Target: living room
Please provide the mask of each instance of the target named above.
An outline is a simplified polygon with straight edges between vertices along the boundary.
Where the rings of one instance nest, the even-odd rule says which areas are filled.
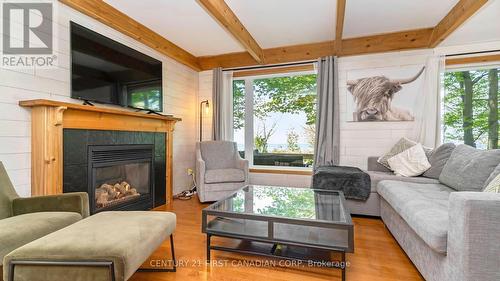
[[[2,1],[0,93],[0,264],[5,281],[131,280],[500,280],[500,161],[499,138],[500,0],[381,1],[341,0],[275,0],[271,1],[215,0],[168,1],[96,0],[50,0]]]

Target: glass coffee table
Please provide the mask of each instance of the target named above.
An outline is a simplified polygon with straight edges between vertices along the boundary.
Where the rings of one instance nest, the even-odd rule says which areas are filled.
[[[342,269],[342,280],[345,280],[345,254],[354,252],[353,226],[349,211],[345,208],[345,201],[343,193],[339,191],[320,190],[301,188],[249,185],[239,190],[230,196],[213,204],[202,210],[202,230],[207,236],[207,260],[210,261],[210,250],[216,250],[243,253],[299,261],[311,265],[317,265]],[[211,236],[242,240],[246,243],[239,243],[245,246],[231,247],[211,245]],[[328,258],[330,252],[340,252],[342,260],[335,262]]]

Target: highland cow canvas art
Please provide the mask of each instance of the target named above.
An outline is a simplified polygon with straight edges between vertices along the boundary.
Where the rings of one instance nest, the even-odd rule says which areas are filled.
[[[417,99],[422,90],[425,67],[411,66],[412,67],[383,68],[349,71],[347,77],[347,82],[348,100],[348,112],[352,114],[352,121],[362,122],[391,121],[414,121],[414,108],[417,103]]]

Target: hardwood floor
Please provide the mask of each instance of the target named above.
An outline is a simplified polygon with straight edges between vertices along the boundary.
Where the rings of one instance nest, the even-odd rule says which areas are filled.
[[[171,206],[160,207],[158,210],[175,212],[177,216],[177,227],[174,235],[176,256],[179,265],[176,273],[153,273],[141,272],[134,274],[130,281],[204,280],[264,280],[268,281],[295,280],[301,281],[310,280],[340,280],[340,270],[324,268],[296,267],[284,267],[256,266],[265,259],[254,256],[234,254],[216,251],[212,251],[212,261],[217,260],[221,263],[210,266],[204,264],[206,253],[206,236],[201,233],[201,210],[208,205],[199,203],[197,197],[187,201],[175,200]],[[357,217],[353,217],[355,233],[355,254],[347,254],[347,260],[350,264],[347,270],[346,279],[350,281],[366,280],[370,281],[413,280],[424,280],[386,228],[380,219]],[[165,260],[170,258],[165,255],[170,252],[168,240],[152,255],[151,259]],[[213,243],[231,243],[213,238]],[[243,266],[243,262],[254,262],[254,266]],[[144,264],[145,268],[150,264],[149,260]],[[223,265],[226,261],[228,265]]]

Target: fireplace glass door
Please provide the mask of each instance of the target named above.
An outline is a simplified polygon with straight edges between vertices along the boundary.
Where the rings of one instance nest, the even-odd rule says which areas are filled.
[[[108,207],[131,200],[137,199],[142,195],[149,195],[150,189],[150,178],[151,168],[149,162],[144,162],[142,163],[134,163],[110,166],[106,167],[96,168],[95,173],[95,201],[97,210]]]
[[[137,204],[152,204],[153,192],[153,168],[152,147],[140,145],[128,145],[126,146],[97,146],[91,147],[89,155],[89,166],[91,179],[89,179],[90,189],[89,195],[93,198],[93,213],[105,210],[117,209],[120,210],[134,210]]]

